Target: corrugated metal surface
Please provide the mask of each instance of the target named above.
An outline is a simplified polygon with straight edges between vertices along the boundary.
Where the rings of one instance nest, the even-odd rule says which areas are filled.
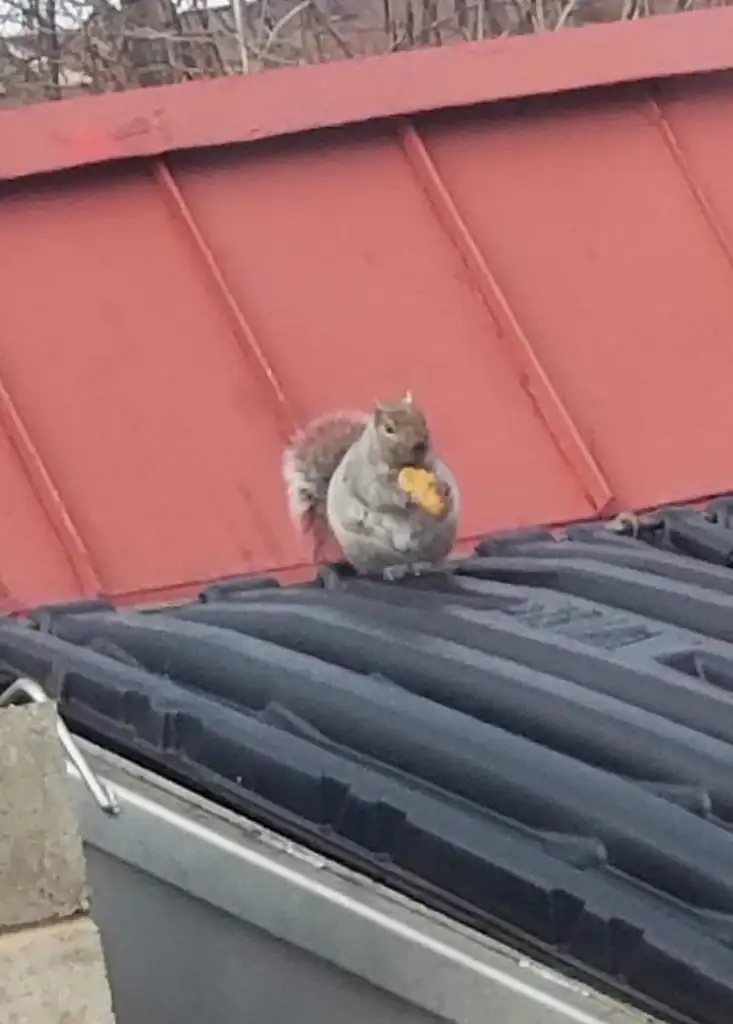
[[[0,622],[1,664],[45,682],[76,731],[481,929],[674,1019],[699,1024],[730,1024],[733,1012],[733,792],[730,779],[733,737],[733,500],[699,513],[678,508],[644,527],[643,541],[615,535],[599,525],[575,526],[559,538],[538,531],[489,540],[455,568],[399,585],[343,578],[332,590],[312,585],[209,587],[198,602],[153,614],[88,607],[39,610],[31,620]]]
[[[731,151],[733,10],[721,10],[514,40],[43,106],[0,113],[0,458],[5,482],[0,540],[0,596],[4,607],[99,593],[119,598],[164,595],[225,575],[303,565],[305,554],[288,524],[278,475],[280,448],[292,425],[335,405],[361,405],[411,387],[428,409],[444,456],[454,464],[465,493],[464,540],[492,529],[587,518],[624,506],[641,507],[724,492],[732,484],[729,448],[733,303]]]

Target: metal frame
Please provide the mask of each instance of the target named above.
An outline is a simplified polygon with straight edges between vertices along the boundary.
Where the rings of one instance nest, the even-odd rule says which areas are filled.
[[[284,136],[310,130],[530,96],[547,95],[593,87],[733,69],[733,9],[719,8],[556,32],[447,47],[240,76],[48,103],[0,112],[0,182],[74,167]]]
[[[109,780],[122,811],[116,819],[101,814],[73,766],[70,770],[80,803],[85,841],[89,846],[140,870],[373,984],[455,1024],[484,1024],[489,1018],[507,1024],[650,1024],[654,1019],[600,994],[344,868],[79,739],[89,765]]]

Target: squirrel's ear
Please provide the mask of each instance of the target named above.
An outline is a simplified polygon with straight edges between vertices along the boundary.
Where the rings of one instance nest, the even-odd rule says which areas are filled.
[[[414,403],[413,395],[411,391],[407,391],[403,399],[403,402],[408,405],[413,405]]]

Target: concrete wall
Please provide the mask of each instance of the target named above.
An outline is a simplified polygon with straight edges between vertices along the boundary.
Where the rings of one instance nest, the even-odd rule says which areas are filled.
[[[63,752],[56,734],[56,711],[51,704],[10,707],[0,710],[0,1024],[114,1024],[100,935],[88,913],[84,857],[66,778]]]

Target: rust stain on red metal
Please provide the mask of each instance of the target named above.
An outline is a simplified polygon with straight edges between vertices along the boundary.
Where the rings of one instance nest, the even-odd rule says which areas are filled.
[[[281,447],[292,425],[335,406],[361,405],[411,389],[426,407],[442,449],[464,488],[463,542],[494,529],[574,520],[733,490],[728,421],[733,330],[733,197],[731,192],[733,77],[728,73],[733,10],[723,9],[567,32],[32,107],[0,115],[0,462],[4,470],[0,543],[0,610],[98,592],[120,600],[174,596],[218,577],[256,571],[300,572],[308,557],[288,521],[279,475]]]

